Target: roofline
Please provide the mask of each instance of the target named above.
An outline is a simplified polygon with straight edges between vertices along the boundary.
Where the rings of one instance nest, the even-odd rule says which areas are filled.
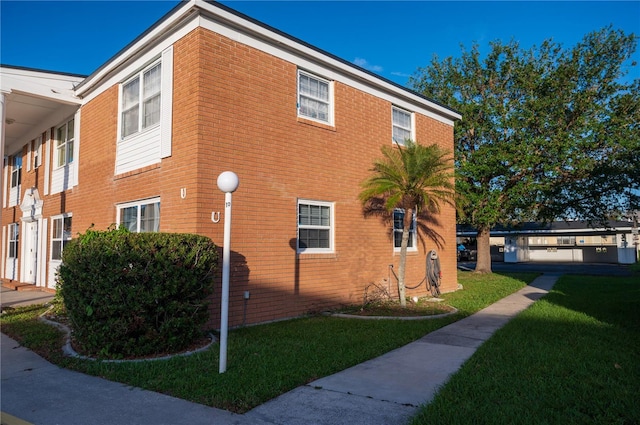
[[[59,71],[54,71],[28,67],[3,64],[0,63],[0,68],[4,68],[17,70],[22,71],[34,72],[50,74],[78,78],[83,78],[84,80],[88,76],[84,74],[79,74],[63,72]]]
[[[553,223],[549,223],[547,227],[531,228],[514,228],[508,229],[502,228],[490,230],[490,236],[525,235],[540,235],[549,234],[547,235],[560,234],[613,233],[620,232],[627,233],[632,231],[633,227],[633,223],[624,221],[609,221],[610,226],[589,227],[586,221],[576,222],[586,224],[581,227],[561,227],[553,226]],[[472,228],[456,230],[457,236],[468,236],[477,235],[477,230]]]
[[[175,14],[181,8],[188,8],[188,5],[195,0],[191,0],[189,1],[181,1],[146,30],[125,46],[94,71],[83,81],[76,87],[76,90],[81,92],[85,85],[90,84],[92,79],[96,78],[101,72],[103,70],[113,63],[120,56],[161,25]],[[78,96],[82,96],[79,92]]]
[[[204,2],[224,10],[241,18],[251,22],[281,36],[306,47],[350,67],[367,74],[372,77],[383,81],[397,88],[428,101],[457,114],[461,116],[460,112],[440,102],[434,100],[418,92],[412,90],[393,81],[357,65],[320,48],[291,35],[249,16],[229,7],[214,0],[203,0]]]
[[[336,71],[348,74],[353,78],[363,81],[384,91],[397,93],[400,89],[407,98],[422,104],[429,103],[434,112],[453,121],[461,119],[461,113],[445,105],[352,63],[242,13],[230,7],[211,0],[190,0],[179,3],[155,23],[117,53],[90,75],[76,87],[76,93],[81,96],[92,87],[96,85],[114,69],[118,67],[126,58],[118,59],[155,31],[160,36],[170,33],[172,29],[179,25],[195,13],[202,14],[208,12],[218,20],[234,27],[240,27],[252,35],[262,39],[268,39],[271,44],[277,45],[284,50],[289,50],[305,56],[310,56],[302,50],[308,49],[322,56],[314,55],[313,59]],[[267,31],[265,35],[245,24],[248,23]],[[127,57],[134,56],[136,52],[132,51]],[[277,38],[283,39],[290,43],[284,43]],[[144,49],[146,45],[141,45],[138,50]],[[224,13],[233,15],[225,18]],[[237,18],[246,22],[237,22]]]

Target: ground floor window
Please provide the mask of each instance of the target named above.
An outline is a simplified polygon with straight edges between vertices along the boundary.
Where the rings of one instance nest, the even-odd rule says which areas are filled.
[[[62,258],[62,253],[66,245],[72,238],[72,216],[61,216],[52,218],[51,256],[51,259],[60,261]]]
[[[8,227],[8,258],[17,258],[18,254],[19,230],[19,223],[11,223]]]
[[[118,205],[117,216],[117,222],[118,226],[123,226],[132,232],[158,232],[160,219],[160,198],[149,199],[122,204]]]
[[[404,225],[405,209],[395,209],[393,218],[394,224],[394,249],[399,251],[401,247],[402,240],[402,236]],[[411,223],[410,230],[408,245],[409,250],[416,250],[416,245],[415,241],[416,237],[416,216],[414,211],[413,215],[413,219]]]
[[[333,251],[333,204],[328,202],[302,200],[298,200],[298,251],[307,253],[316,252],[324,253]]]

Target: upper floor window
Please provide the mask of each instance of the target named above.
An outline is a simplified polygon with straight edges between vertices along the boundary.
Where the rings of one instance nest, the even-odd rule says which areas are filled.
[[[40,136],[34,140],[33,153],[33,166],[34,168],[38,168],[42,163],[42,136]]]
[[[333,252],[333,204],[327,202],[298,200],[298,252]]]
[[[8,225],[8,258],[17,258],[18,254],[19,229],[19,223],[12,223]]]
[[[161,101],[161,64],[159,62],[142,71],[122,85],[121,124],[121,134],[122,138],[138,133],[159,123],[160,119]]]
[[[395,209],[393,214],[394,230],[394,249],[399,251],[401,247],[405,213],[404,209]],[[414,211],[413,215],[413,219],[411,223],[409,231],[408,250],[416,250],[416,216]]]
[[[52,219],[51,255],[51,260],[62,260],[62,253],[66,245],[72,238],[71,228],[72,224],[72,216],[60,216]]]
[[[141,201],[137,201],[124,204],[118,205],[117,220],[118,225],[124,226],[131,232],[159,232],[160,208],[160,198],[154,198]]]
[[[11,188],[17,188],[21,183],[22,159],[22,154],[18,154],[11,157],[10,161],[11,169],[11,176],[10,180],[11,184]]]
[[[412,133],[412,114],[405,110],[396,107],[392,107],[392,137],[394,142],[403,146],[406,140],[413,140]]]
[[[302,117],[309,118],[331,124],[331,111],[332,107],[331,102],[331,86],[329,81],[323,79],[302,71],[298,71],[298,115]]]
[[[74,119],[71,119],[57,129],[56,136],[56,167],[62,167],[73,162],[74,146],[74,132],[75,130]]]

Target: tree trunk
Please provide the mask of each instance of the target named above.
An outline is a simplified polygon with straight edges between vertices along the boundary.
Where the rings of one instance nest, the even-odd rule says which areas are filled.
[[[398,277],[398,290],[400,303],[401,307],[406,307],[406,292],[405,281],[406,259],[411,224],[413,219],[413,213],[412,209],[406,209],[404,217],[402,238],[401,243]]]
[[[477,256],[475,272],[478,273],[491,273],[492,271],[491,265],[490,242],[490,228],[487,226],[483,226],[478,228],[477,241]]]

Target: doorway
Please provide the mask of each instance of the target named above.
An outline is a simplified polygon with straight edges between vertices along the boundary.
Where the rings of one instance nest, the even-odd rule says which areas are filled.
[[[23,272],[23,276],[21,280],[26,283],[33,284],[37,284],[37,269],[38,247],[38,221],[33,221],[31,222],[24,222],[24,244],[22,268]]]

